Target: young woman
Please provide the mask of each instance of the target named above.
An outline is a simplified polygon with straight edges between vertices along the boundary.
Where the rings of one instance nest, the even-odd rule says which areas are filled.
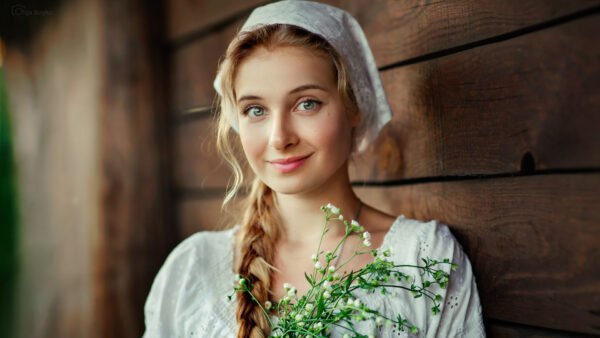
[[[316,251],[324,219],[320,206],[331,203],[341,209],[345,219],[358,221],[371,235],[371,248],[391,249],[393,262],[419,265],[422,257],[451,258],[459,267],[451,273],[449,286],[441,291],[444,300],[440,313],[432,315],[429,303],[422,299],[415,300],[409,292],[399,292],[392,296],[369,293],[357,293],[356,298],[394,319],[400,313],[420,329],[416,336],[433,337],[484,337],[479,298],[470,262],[446,226],[435,221],[427,222],[389,215],[360,201],[352,190],[348,174],[348,163],[354,155],[367,148],[392,116],[373,58],[362,29],[348,13],[335,7],[309,1],[283,1],[256,8],[228,48],[219,68],[215,84],[220,100],[217,147],[234,170],[236,181],[224,200],[225,206],[244,185],[250,187],[240,211],[240,220],[232,229],[216,232],[200,232],[186,239],[173,250],[156,277],[145,306],[146,326],[145,337],[263,337],[270,333],[269,322],[258,305],[246,294],[240,293],[228,301],[238,274],[249,278],[254,295],[262,304],[284,298],[284,282],[296,286],[299,296],[309,289],[303,273],[312,271],[314,262],[310,258]],[[408,332],[391,327],[376,327],[370,322],[359,322],[355,326],[359,332],[385,337],[409,336]],[[343,226],[331,225],[320,249],[332,251],[345,233]],[[247,183],[240,165],[234,155],[235,144],[240,145],[253,174],[251,181]],[[351,256],[360,238],[351,235],[346,241],[340,255],[342,261]],[[373,259],[369,254],[357,257],[345,266],[346,271],[358,270]],[[345,331],[333,329],[332,336],[341,336]],[[231,127],[240,135],[231,140]]]

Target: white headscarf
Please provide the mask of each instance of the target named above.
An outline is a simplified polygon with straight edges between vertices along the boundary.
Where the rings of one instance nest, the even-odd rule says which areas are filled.
[[[297,0],[286,0],[255,8],[239,32],[250,31],[262,25],[279,24],[287,24],[300,27],[325,39],[342,56],[348,67],[352,87],[357,100],[358,107],[362,113],[360,123],[356,128],[354,136],[358,152],[362,152],[368,148],[377,137],[381,129],[392,117],[392,113],[384,91],[375,61],[364,33],[357,21],[347,12],[339,8],[317,2]],[[238,133],[238,124],[237,115],[232,111],[229,120],[233,129]],[[221,74],[217,74],[213,84],[216,91],[221,95],[220,80]]]

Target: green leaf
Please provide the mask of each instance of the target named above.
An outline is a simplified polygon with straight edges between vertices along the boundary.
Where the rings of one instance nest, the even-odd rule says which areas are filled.
[[[310,278],[306,273],[305,271],[304,275],[306,279],[311,286],[312,287],[314,287],[314,284]]]

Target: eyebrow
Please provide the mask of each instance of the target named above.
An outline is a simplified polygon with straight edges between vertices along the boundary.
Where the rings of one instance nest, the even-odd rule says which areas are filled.
[[[316,89],[321,90],[326,92],[328,91],[324,88],[318,85],[314,84],[307,84],[298,87],[290,91],[287,95],[292,94],[306,90],[311,89]],[[238,101],[237,100],[238,104],[242,101],[247,100],[261,99],[261,97],[253,95],[248,95],[241,97]]]

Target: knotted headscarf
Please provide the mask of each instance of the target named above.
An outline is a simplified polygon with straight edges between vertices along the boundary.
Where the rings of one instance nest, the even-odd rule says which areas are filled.
[[[378,71],[373,55],[365,35],[359,24],[347,11],[328,5],[311,1],[295,0],[286,0],[255,8],[239,32],[250,31],[262,25],[279,24],[287,24],[300,27],[325,39],[341,56],[347,64],[351,83],[361,115],[361,120],[354,133],[355,141],[358,152],[362,152],[368,148],[377,137],[384,125],[392,119],[392,113]],[[230,112],[229,120],[233,129],[238,132],[238,125],[237,114]],[[220,74],[216,75],[213,85],[216,91],[222,96]]]

